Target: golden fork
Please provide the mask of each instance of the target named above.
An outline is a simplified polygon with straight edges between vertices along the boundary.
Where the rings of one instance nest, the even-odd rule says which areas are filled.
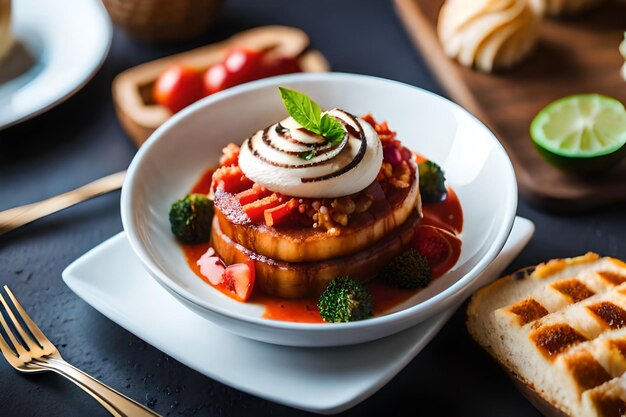
[[[0,212],[0,235],[40,218],[64,209],[81,202],[92,198],[121,188],[125,177],[126,171],[121,171],[99,179],[73,190],[41,201],[26,205],[5,210]]]
[[[66,362],[61,356],[57,349],[30,318],[22,306],[5,284],[4,288],[15,310],[28,328],[29,332],[24,329],[0,292],[0,301],[25,346],[17,339],[0,311],[0,322],[14,349],[13,351],[0,332],[0,349],[5,357],[12,367],[21,372],[30,373],[52,371],[65,377],[77,385],[93,397],[109,411],[113,416],[128,417],[160,416],[154,412],[93,378]]]

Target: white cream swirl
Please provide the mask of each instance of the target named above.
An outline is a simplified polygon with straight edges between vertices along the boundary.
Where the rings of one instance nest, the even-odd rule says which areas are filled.
[[[331,144],[324,138],[305,129],[291,117],[256,133],[245,141],[241,147],[239,158],[239,164],[243,172],[248,178],[274,192],[296,197],[319,198],[332,198],[354,194],[364,189],[374,181],[379,172],[383,159],[382,145],[376,132],[370,124],[340,109],[334,109],[327,112],[341,123],[347,131],[341,143]]]

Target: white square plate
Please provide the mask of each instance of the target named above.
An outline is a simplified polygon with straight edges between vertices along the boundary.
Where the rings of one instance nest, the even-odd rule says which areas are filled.
[[[326,414],[338,413],[355,405],[372,395],[389,381],[420,352],[445,324],[456,308],[449,309],[409,329],[391,336],[361,345],[327,348],[302,348],[273,345],[237,336],[195,314],[181,304],[155,281],[145,270],[132,251],[124,233],[120,233],[87,253],[70,265],[63,273],[64,282],[80,297],[110,319],[173,358],[215,380],[258,397],[303,410]],[[535,230],[533,224],[526,219],[516,218],[515,225],[503,250],[475,284],[480,285],[495,279],[526,245]],[[477,287],[467,288],[469,294]]]

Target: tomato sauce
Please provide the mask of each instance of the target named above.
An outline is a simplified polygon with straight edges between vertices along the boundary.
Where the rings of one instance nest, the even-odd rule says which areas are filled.
[[[440,277],[452,268],[459,259],[461,251],[461,241],[458,235],[462,232],[463,224],[463,217],[462,208],[458,197],[452,188],[448,188],[447,198],[440,202],[423,205],[423,217],[417,227],[436,227],[441,235],[447,240],[452,250],[450,255],[446,260],[431,269],[433,279]],[[247,302],[261,305],[266,308],[262,317],[273,320],[308,323],[323,323],[317,305],[317,299],[303,299],[293,300],[280,298],[261,293],[257,290]],[[382,315],[405,302],[415,295],[421,289],[407,290],[391,287],[378,280],[373,280],[365,284],[374,297],[374,316]],[[208,279],[201,274],[196,262],[210,247],[209,243],[192,245],[182,245],[186,260],[193,272],[210,285]],[[210,189],[213,170],[209,169],[200,178],[190,192],[207,194]],[[226,288],[221,286],[213,286],[227,296],[234,298],[233,294]],[[423,157],[418,156],[418,160],[423,161]]]
[[[212,177],[215,170],[213,169],[207,169],[201,176],[191,189],[191,193],[208,194],[210,191],[212,183]]]
[[[431,225],[448,231],[454,234],[458,234],[461,233],[463,225],[463,215],[461,206],[458,197],[452,188],[448,187],[446,200],[442,203],[426,204],[423,205],[423,217],[419,224],[426,225]]]

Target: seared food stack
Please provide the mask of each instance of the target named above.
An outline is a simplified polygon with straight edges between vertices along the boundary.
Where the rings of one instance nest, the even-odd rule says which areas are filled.
[[[241,149],[234,144],[226,148],[221,167],[213,175],[215,213],[211,235],[211,243],[217,253],[228,264],[243,262],[249,259],[254,261],[257,286],[265,293],[285,298],[318,297],[331,280],[339,276],[348,276],[361,280],[370,279],[410,244],[421,215],[421,205],[417,166],[414,155],[407,149],[394,163],[384,162],[379,137],[370,123],[339,110],[332,110],[333,114],[346,130],[339,144],[320,145],[310,158],[299,151],[293,158],[286,150],[287,160],[269,164],[265,156],[294,145],[296,138],[305,143],[311,136],[288,119],[259,132],[243,143]],[[324,173],[320,176],[301,179],[298,173],[315,176],[320,169],[336,169],[347,174]],[[260,158],[269,172],[254,173],[255,158]],[[332,164],[319,158],[336,158],[335,166],[348,168],[333,168]],[[362,162],[353,165],[355,173],[346,170],[360,157]],[[248,178],[257,175],[267,186]],[[363,176],[358,170],[373,171]],[[295,185],[295,192],[289,189],[292,181]],[[356,192],[347,189],[356,185]]]
[[[589,253],[582,257],[555,260],[512,274],[485,287],[475,294],[468,308],[468,328],[475,339],[522,382],[547,402],[566,414],[576,416],[623,416],[626,411],[626,262]]]

